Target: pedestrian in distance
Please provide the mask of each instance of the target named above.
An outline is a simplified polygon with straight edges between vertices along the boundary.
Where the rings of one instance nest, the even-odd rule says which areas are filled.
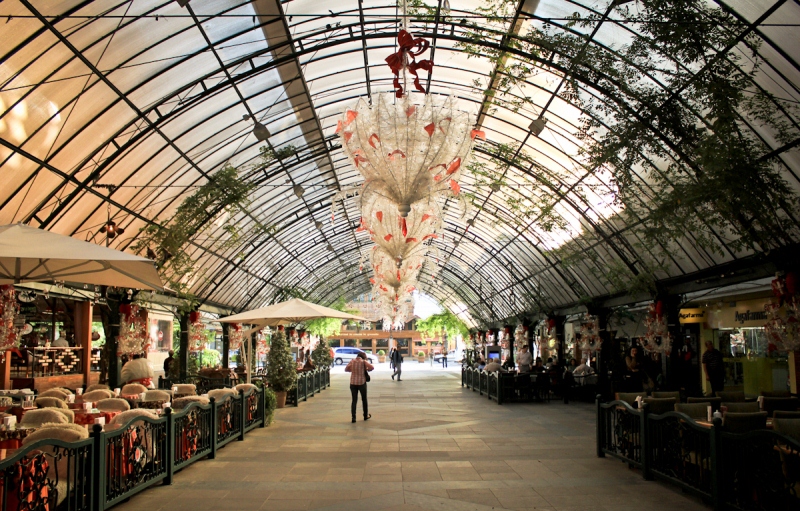
[[[441,361],[443,369],[448,367],[448,355],[447,351],[443,351]]]
[[[368,372],[375,368],[367,361],[365,352],[359,352],[357,356],[349,362],[345,369],[345,372],[351,372],[350,383],[351,394],[352,398],[351,409],[352,422],[356,423],[356,409],[359,392],[361,395],[364,421],[368,420],[372,417],[368,412],[367,389],[367,383],[370,379]]]
[[[392,375],[393,381],[396,375],[397,377],[397,381],[402,381],[401,378],[403,358],[399,351],[400,350],[395,349],[392,354],[392,362],[395,369]]]

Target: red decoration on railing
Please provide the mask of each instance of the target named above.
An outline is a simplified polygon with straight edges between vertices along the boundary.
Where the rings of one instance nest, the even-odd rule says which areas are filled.
[[[426,92],[420,83],[417,71],[421,69],[431,72],[433,65],[433,60],[422,60],[416,63],[415,58],[428,50],[430,43],[426,40],[422,38],[415,38],[405,30],[401,30],[398,35],[398,51],[385,59],[390,68],[395,76],[394,83],[395,93],[397,98],[402,98],[404,92],[400,80],[400,73],[403,68],[407,69],[414,77],[414,85],[417,90],[421,92]]]

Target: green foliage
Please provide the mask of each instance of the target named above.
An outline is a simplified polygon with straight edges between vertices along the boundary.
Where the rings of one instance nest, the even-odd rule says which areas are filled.
[[[266,425],[268,426],[272,424],[274,416],[274,412],[277,407],[277,399],[275,393],[272,389],[268,388],[263,388],[263,393],[264,391],[266,405],[265,409],[266,419]]]
[[[444,331],[447,335],[449,339],[459,335],[465,338],[469,336],[469,329],[465,323],[453,313],[446,309],[441,312],[430,316],[423,320],[418,320],[415,327],[426,337],[431,337],[441,335]]]
[[[216,367],[220,365],[221,361],[221,354],[216,350],[205,348],[200,353],[199,359],[200,367]]]
[[[259,230],[272,235],[275,230],[261,224],[250,216],[247,210],[250,202],[249,195],[255,188],[255,183],[240,177],[240,173],[245,174],[267,166],[279,158],[294,152],[294,148],[289,146],[276,153],[265,147],[261,147],[259,160],[255,163],[236,168],[228,164],[213,175],[210,180],[200,186],[179,205],[168,221],[161,225],[158,219],[140,230],[136,243],[131,247],[135,252],[155,259],[159,267],[159,272],[166,283],[184,302],[180,310],[193,310],[197,304],[197,299],[191,292],[204,277],[208,269],[199,264],[195,255],[185,248],[201,236],[207,236],[215,232],[214,225],[223,224],[212,244],[204,243],[205,246],[213,246],[215,251],[222,253],[241,244],[242,232],[236,216],[249,215],[255,222],[255,227],[250,229],[247,234],[252,237]]]
[[[385,356],[386,354],[384,350],[378,350],[377,355],[380,356]]]
[[[426,354],[422,351],[419,351],[418,353],[418,357],[423,358],[425,355]]]
[[[457,44],[469,57],[488,58],[495,68],[488,80],[474,83],[485,95],[485,109],[506,108],[536,117],[540,108],[521,93],[538,73],[548,72],[567,79],[558,96],[583,110],[577,136],[583,144],[579,157],[583,170],[597,185],[579,182],[569,187],[568,196],[578,209],[592,204],[593,186],[603,186],[617,213],[607,221],[611,229],[625,230],[624,239],[611,239],[607,229],[586,218],[582,234],[551,254],[568,266],[580,264],[616,290],[653,292],[660,273],[681,257],[680,245],[688,243],[718,254],[724,250],[766,252],[792,243],[799,235],[792,217],[800,208],[799,200],[783,176],[781,165],[766,140],[786,145],[799,137],[797,104],[778,97],[752,84],[763,63],[756,53],[761,41],[727,9],[703,0],[642,0],[610,6],[611,17],[629,20],[639,33],[613,48],[591,44],[585,36],[603,22],[603,6],[585,16],[575,13],[564,27],[532,23],[516,34],[511,25],[518,2],[514,0],[486,0],[475,11],[486,18],[466,24],[467,41]],[[505,199],[513,214],[524,218],[528,207],[536,227],[548,230],[565,226],[553,206],[566,197],[556,184],[575,182],[571,172],[560,175],[523,161],[520,165],[530,167],[539,187],[530,194],[539,212],[512,196]],[[483,186],[506,190],[507,148],[498,147],[485,166],[474,160],[470,169]],[[544,225],[536,225],[541,215]]]
[[[304,322],[306,331],[313,335],[316,335],[322,337],[328,337],[337,335],[340,333],[342,325],[342,320],[334,318],[319,318]],[[330,308],[331,308],[345,313],[346,303],[343,297],[340,297]]]
[[[330,352],[330,348],[324,337],[321,337],[317,345],[314,349],[312,353],[312,360],[316,363],[317,367],[321,367],[326,366],[330,367],[333,363],[333,359]]]
[[[291,390],[295,385],[297,378],[296,365],[292,357],[290,347],[284,331],[277,331],[272,337],[268,359],[268,367],[267,378],[272,389],[276,392],[283,392]]]

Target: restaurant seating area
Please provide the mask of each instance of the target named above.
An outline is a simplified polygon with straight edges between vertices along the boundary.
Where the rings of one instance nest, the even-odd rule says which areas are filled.
[[[677,486],[700,497],[715,509],[744,509],[787,510],[800,508],[800,495],[795,491],[800,479],[800,416],[796,401],[783,402],[781,406],[794,407],[793,412],[771,409],[771,413],[760,409],[759,402],[721,402],[717,408],[712,400],[681,403],[672,398],[649,398],[639,394],[627,394],[609,402],[602,402],[600,395],[597,400],[597,457],[613,456],[640,470],[645,479],[658,479]],[[758,400],[763,404],[769,398],[764,397]],[[725,399],[736,397],[725,393]]]
[[[178,397],[173,408],[170,402],[174,397],[170,392],[149,390],[143,396],[123,395],[118,398],[105,397],[111,391],[99,389],[83,393],[81,388],[74,394],[68,389],[51,389],[49,397],[39,397],[33,401],[33,407],[14,407],[7,411],[20,418],[18,425],[7,421],[0,432],[0,472],[19,474],[6,478],[0,486],[0,501],[5,509],[15,509],[24,501],[27,509],[59,509],[64,502],[69,510],[85,511],[106,509],[157,483],[170,484],[175,473],[189,465],[205,458],[214,459],[218,450],[233,440],[244,441],[246,434],[255,428],[268,426],[274,412],[274,402],[268,402],[267,393],[261,386],[247,388],[219,390],[217,395]]]

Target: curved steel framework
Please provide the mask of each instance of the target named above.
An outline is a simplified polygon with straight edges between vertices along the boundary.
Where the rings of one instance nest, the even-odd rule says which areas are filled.
[[[356,231],[359,213],[351,201],[333,223],[329,215],[331,195],[344,186],[358,184],[358,173],[348,164],[333,134],[337,116],[358,97],[391,90],[392,74],[382,60],[393,50],[399,23],[396,6],[383,0],[206,1],[122,0],[91,1],[7,0],[0,4],[0,157],[4,185],[0,191],[0,223],[22,222],[104,244],[98,229],[110,215],[127,233],[110,244],[126,250],[142,226],[167,222],[181,201],[225,164],[241,165],[255,160],[261,145],[252,132],[254,118],[268,127],[270,148],[294,147],[296,153],[244,177],[258,185],[247,214],[225,220],[245,226],[242,244],[221,254],[215,248],[224,233],[222,221],[186,249],[210,271],[193,290],[208,301],[239,309],[256,307],[280,297],[286,289],[301,288],[313,301],[330,302],[342,295],[349,299],[369,289],[368,275],[358,272],[358,262],[370,240]],[[486,51],[503,49],[511,59],[526,58],[548,67],[518,91],[534,102],[516,112],[505,108],[485,109],[483,93],[472,84],[496,74],[489,59],[469,58],[461,50],[467,23],[482,23],[474,13],[478,0],[454,0],[448,17],[434,1],[435,20],[410,20],[414,32],[431,40],[437,66],[425,83],[430,94],[456,94],[477,115],[489,141],[474,156],[489,163],[488,153],[499,144],[518,144],[524,157],[504,161],[505,191],[479,187],[466,175],[464,184],[482,207],[464,217],[454,204],[446,204],[444,235],[434,242],[443,256],[443,268],[436,281],[423,271],[423,289],[451,308],[468,308],[474,317],[499,319],[528,310],[554,308],[613,291],[587,264],[564,268],[552,250],[571,240],[600,262],[618,261],[634,274],[639,270],[630,227],[621,223],[611,203],[614,191],[607,175],[595,169],[586,170],[579,160],[578,121],[582,107],[560,94],[569,66],[557,58],[524,55],[511,43],[524,26],[544,25],[578,34],[566,21],[572,12],[601,16],[593,29],[583,34],[587,42],[617,56],[614,49],[637,29],[589,0],[522,0],[506,32],[482,43]],[[800,102],[800,50],[795,36],[800,17],[800,2],[794,0],[716,1],[762,42],[757,56],[764,63],[752,84],[790,102]],[[750,254],[704,252],[687,233],[665,277],[688,275]],[[506,193],[517,193],[532,202],[554,196],[565,227],[548,232],[537,227],[537,218],[520,221],[508,207]],[[779,161],[791,186],[798,188],[798,140],[774,148],[769,156]],[[583,82],[578,94],[612,103],[621,101],[616,92]],[[532,120],[546,113],[547,129],[536,137],[527,129]],[[270,234],[246,235],[258,223],[274,227]],[[654,193],[644,177],[639,178],[640,193],[647,198]],[[724,51],[752,52],[742,35],[739,47]],[[582,242],[581,231],[595,232],[595,242]],[[301,198],[292,193],[296,183],[306,188]]]

